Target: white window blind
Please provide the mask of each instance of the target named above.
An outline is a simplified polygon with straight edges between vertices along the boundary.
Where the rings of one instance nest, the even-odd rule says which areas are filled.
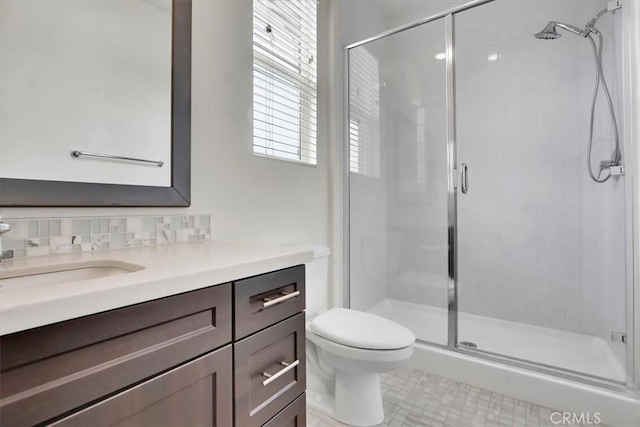
[[[316,165],[317,105],[317,7],[316,0],[253,0],[253,152],[257,154]]]
[[[350,171],[376,177],[380,177],[380,100],[379,77],[379,64],[377,58],[363,47],[359,47],[349,50],[349,98],[350,102],[349,111]]]

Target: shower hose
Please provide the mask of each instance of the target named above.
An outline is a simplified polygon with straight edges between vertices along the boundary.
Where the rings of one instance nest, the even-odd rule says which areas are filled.
[[[603,37],[600,32],[596,30],[592,30],[599,38],[598,48],[591,34],[586,36],[590,41],[592,46],[596,68],[596,81],[591,105],[590,122],[589,141],[587,157],[587,166],[590,177],[597,183],[603,183],[609,180],[612,175],[610,167],[621,165],[621,154],[619,144],[619,134],[613,105],[603,72],[602,65]],[[600,84],[601,81],[609,109],[614,136],[615,146],[611,160],[601,162],[597,175],[593,173],[591,158],[592,154],[595,108]],[[603,178],[601,178],[602,173],[606,169],[610,172]]]

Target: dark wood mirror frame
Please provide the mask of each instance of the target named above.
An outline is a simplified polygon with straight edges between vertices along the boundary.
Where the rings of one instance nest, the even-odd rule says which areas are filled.
[[[9,207],[70,207],[107,206],[148,207],[156,206],[177,207],[190,206],[191,167],[190,143],[191,125],[191,46],[192,4],[191,0],[173,0],[172,15],[172,83],[171,144],[172,162],[171,187],[163,187],[38,180],[0,178],[0,206]]]

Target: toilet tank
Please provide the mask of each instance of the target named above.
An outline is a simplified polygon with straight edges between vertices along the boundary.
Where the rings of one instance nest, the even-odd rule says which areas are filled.
[[[302,248],[309,250],[313,250],[314,260],[305,264],[306,317],[310,318],[327,309],[328,293],[328,282],[329,260],[330,251],[328,247],[317,245],[306,245]]]

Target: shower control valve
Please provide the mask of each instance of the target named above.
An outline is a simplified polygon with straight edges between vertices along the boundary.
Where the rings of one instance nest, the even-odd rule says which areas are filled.
[[[624,166],[612,166],[609,168],[611,176],[621,176],[625,174]]]
[[[609,160],[601,161],[598,174],[599,179],[603,171],[608,170],[611,177],[621,176],[625,174],[624,166],[615,164],[616,162]]]

